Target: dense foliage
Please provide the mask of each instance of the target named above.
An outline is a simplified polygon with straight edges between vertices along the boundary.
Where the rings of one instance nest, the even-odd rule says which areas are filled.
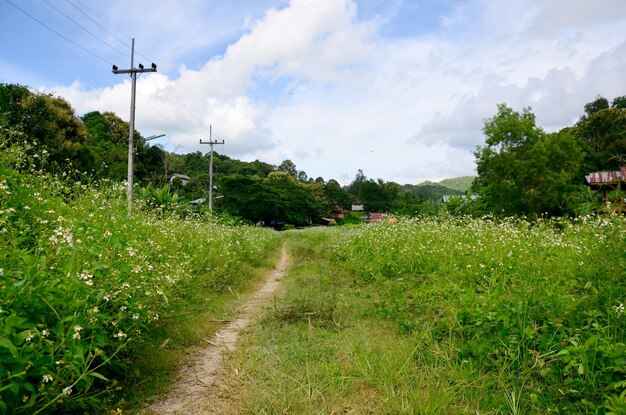
[[[206,216],[190,216],[183,220],[174,215],[165,215],[162,209],[148,209],[132,218],[127,215],[124,184],[107,181],[87,185],[75,180],[62,179],[40,168],[48,155],[17,132],[10,139],[0,137],[0,294],[0,413],[92,413],[118,390],[117,381],[127,379],[131,347],[140,342],[159,318],[170,313],[170,304],[177,301],[192,287],[202,286],[207,295],[212,295],[232,284],[239,275],[244,264],[254,264],[276,246],[276,235],[264,229],[228,226]],[[136,211],[140,210],[143,202],[138,200]]]
[[[586,191],[581,189],[586,174],[596,171],[617,170],[626,163],[626,111],[623,105],[624,97],[617,97],[610,108],[605,98],[599,98],[585,106],[586,113],[574,126],[555,133],[546,133],[535,124],[535,115],[526,107],[520,114],[504,104],[499,105],[497,114],[485,122],[483,131],[486,137],[486,144],[475,151],[478,175],[474,188],[480,196],[480,212],[490,212],[506,216],[519,214],[538,215],[570,215],[581,211],[580,205]]]

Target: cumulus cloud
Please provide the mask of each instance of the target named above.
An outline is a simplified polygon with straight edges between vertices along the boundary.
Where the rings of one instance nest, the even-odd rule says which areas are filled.
[[[580,78],[570,69],[552,69],[546,76],[529,78],[525,84],[521,86],[502,82],[502,78],[486,78],[478,93],[459,101],[453,110],[446,114],[436,113],[431,118],[410,141],[414,143],[444,143],[463,149],[470,149],[482,144],[484,139],[481,133],[484,119],[495,115],[497,103],[504,103],[517,110],[530,106],[537,117],[537,123],[547,131],[555,131],[573,124],[583,113],[583,105],[594,100],[597,94],[610,98],[622,94],[626,89],[626,80],[619,76],[626,62],[626,41],[621,45],[602,54],[590,62]]]
[[[137,128],[144,134],[167,132],[170,146],[180,152],[201,150],[198,139],[206,139],[210,124],[216,138],[225,139],[224,153],[249,160],[258,159],[277,164],[288,158],[312,176],[351,180],[358,169],[363,169],[367,176],[407,183],[474,173],[472,149],[483,143],[482,121],[495,113],[497,104],[504,102],[518,110],[530,105],[537,115],[538,124],[552,131],[572,124],[582,112],[583,105],[600,93],[610,98],[622,94],[626,85],[621,73],[626,55],[626,7],[618,0],[605,0],[590,6],[584,0],[544,2],[525,0],[506,2],[474,0],[454,5],[438,16],[436,29],[416,32],[415,36],[385,36],[385,25],[403,16],[402,2],[393,3],[393,20],[375,12],[369,21],[359,16],[359,0],[295,0],[277,3],[266,0],[262,14],[258,9],[232,32],[222,28],[222,37],[235,36],[219,53],[209,54],[202,64],[181,66],[174,74],[171,70],[139,77]],[[55,88],[55,92],[68,98],[79,111],[112,110],[124,118],[128,112],[129,82],[126,78],[112,87],[89,90],[79,83]],[[207,40],[197,39],[202,19],[187,12],[171,20],[170,31],[182,32],[181,39],[193,37],[196,47],[205,48]],[[163,41],[165,52],[175,49],[179,43]],[[203,10],[203,2],[192,2],[190,10]],[[427,12],[425,3],[418,5],[416,13]]]

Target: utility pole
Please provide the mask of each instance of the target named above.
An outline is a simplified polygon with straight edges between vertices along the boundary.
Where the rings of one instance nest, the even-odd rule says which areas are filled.
[[[147,72],[156,72],[157,68],[156,64],[152,63],[150,68],[144,68],[143,64],[138,64],[138,68],[134,68],[134,50],[135,38],[132,39],[131,56],[131,62],[130,69],[120,69],[114,64],[111,71],[115,74],[130,74],[131,78],[131,93],[130,116],[129,129],[128,152],[128,170],[127,187],[128,209],[128,215],[131,215],[133,192],[133,181],[134,169],[133,165],[134,149],[133,139],[135,128],[135,107],[136,85],[137,74]]]
[[[220,142],[216,140],[214,142],[212,139],[212,127],[210,124],[210,138],[208,142],[204,142],[200,138],[200,144],[210,144],[210,175],[209,198],[209,210],[212,211],[213,197],[212,198],[213,184],[213,146],[217,144],[224,144],[224,139]]]

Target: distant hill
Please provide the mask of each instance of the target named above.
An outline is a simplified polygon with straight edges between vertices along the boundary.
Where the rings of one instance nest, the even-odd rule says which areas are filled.
[[[424,182],[417,185],[412,185],[408,184],[400,186],[401,190],[418,196],[420,200],[427,200],[425,199],[437,200],[441,199],[443,195],[452,194],[463,194],[463,192],[451,189],[447,187],[441,185],[437,183],[428,182]]]
[[[473,176],[462,176],[455,178],[445,179],[437,183],[438,184],[454,190],[460,191],[465,193],[471,186],[473,181],[475,177]]]
[[[427,181],[414,185],[407,184],[400,186],[403,191],[409,192],[417,196],[422,200],[429,199],[436,200],[440,199],[444,195],[457,195],[464,194],[468,188],[469,189],[474,178],[473,176],[465,176],[456,178],[446,179],[439,182],[435,182]]]

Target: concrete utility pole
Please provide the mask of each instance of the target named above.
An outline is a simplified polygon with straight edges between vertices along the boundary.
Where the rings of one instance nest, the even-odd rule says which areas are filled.
[[[213,184],[213,146],[216,144],[224,144],[224,139],[220,142],[212,140],[212,127],[210,124],[210,138],[208,142],[204,142],[200,138],[200,144],[210,144],[210,175],[209,198],[209,210],[212,211],[213,197],[212,198]]]
[[[136,85],[137,73],[152,72],[156,72],[157,68],[156,64],[152,63],[150,68],[146,68],[140,63],[138,68],[134,68],[134,48],[135,38],[132,39],[131,56],[131,62],[130,69],[120,69],[114,64],[111,71],[115,74],[130,74],[131,78],[131,95],[130,114],[128,152],[128,171],[127,186],[128,212],[129,216],[131,215],[133,194],[133,179],[134,171],[133,162],[134,148],[133,139],[135,128],[135,107]]]

